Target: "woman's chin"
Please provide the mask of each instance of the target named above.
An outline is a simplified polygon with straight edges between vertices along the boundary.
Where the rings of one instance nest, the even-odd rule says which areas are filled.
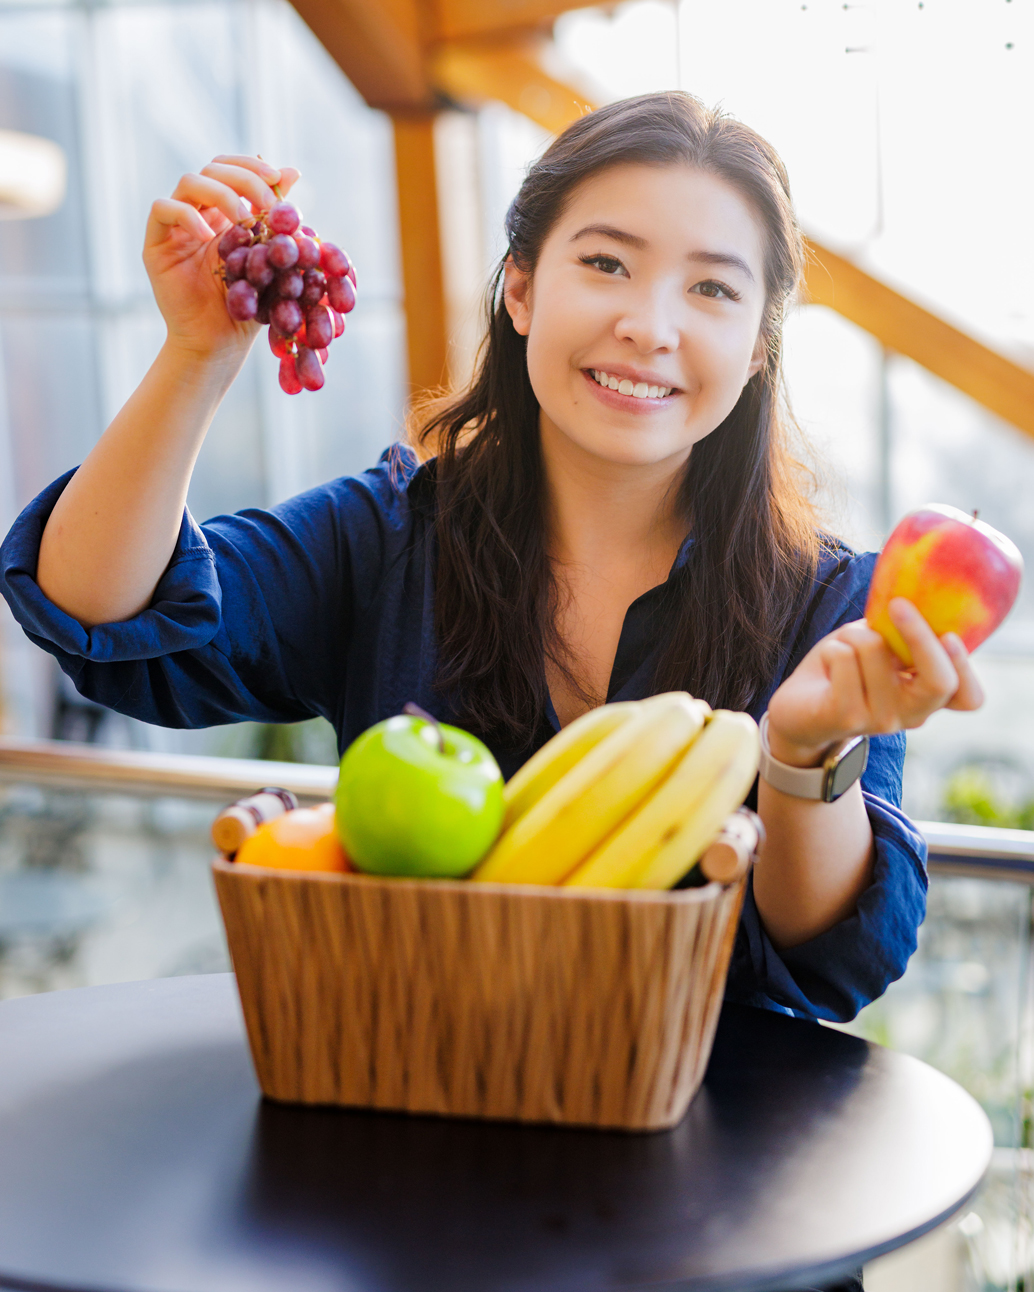
[[[678,467],[686,460],[692,447],[692,442],[654,434],[624,432],[611,435],[603,434],[581,435],[561,432],[564,439],[585,457],[617,468],[640,469],[668,464]]]

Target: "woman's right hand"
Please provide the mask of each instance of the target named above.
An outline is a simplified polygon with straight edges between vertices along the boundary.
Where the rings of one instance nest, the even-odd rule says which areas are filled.
[[[258,332],[259,325],[231,320],[225,305],[225,290],[219,274],[218,243],[226,229],[252,213],[266,210],[278,199],[271,186],[277,184],[284,197],[300,176],[292,167],[279,170],[252,156],[220,155],[197,173],[182,176],[171,198],[155,200],[148,219],[143,258],[158,306],[167,324],[169,341],[180,349],[209,357],[228,352],[246,353]]]

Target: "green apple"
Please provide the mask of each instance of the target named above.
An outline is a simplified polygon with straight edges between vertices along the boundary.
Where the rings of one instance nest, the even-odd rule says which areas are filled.
[[[482,742],[460,729],[409,712],[383,721],[365,731],[348,747],[342,759],[335,799],[338,834],[348,856],[359,870],[375,874],[459,878],[471,871],[497,839],[503,817],[502,776],[494,757]]]

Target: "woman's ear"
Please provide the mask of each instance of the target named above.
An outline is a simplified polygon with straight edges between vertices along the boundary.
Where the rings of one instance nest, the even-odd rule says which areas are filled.
[[[748,371],[748,380],[764,367],[768,356],[768,340],[763,332],[759,332],[752,355]]]
[[[504,283],[503,300],[517,333],[525,337],[529,334],[531,317],[530,300],[530,276],[518,268],[512,257],[507,257],[504,268]]]

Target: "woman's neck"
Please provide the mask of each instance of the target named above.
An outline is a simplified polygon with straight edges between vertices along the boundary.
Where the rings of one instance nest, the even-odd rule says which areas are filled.
[[[540,437],[546,484],[547,545],[551,557],[562,566],[637,567],[654,574],[663,567],[662,582],[685,537],[686,525],[677,508],[678,487],[686,460],[631,465],[605,461],[583,450],[542,416]]]

